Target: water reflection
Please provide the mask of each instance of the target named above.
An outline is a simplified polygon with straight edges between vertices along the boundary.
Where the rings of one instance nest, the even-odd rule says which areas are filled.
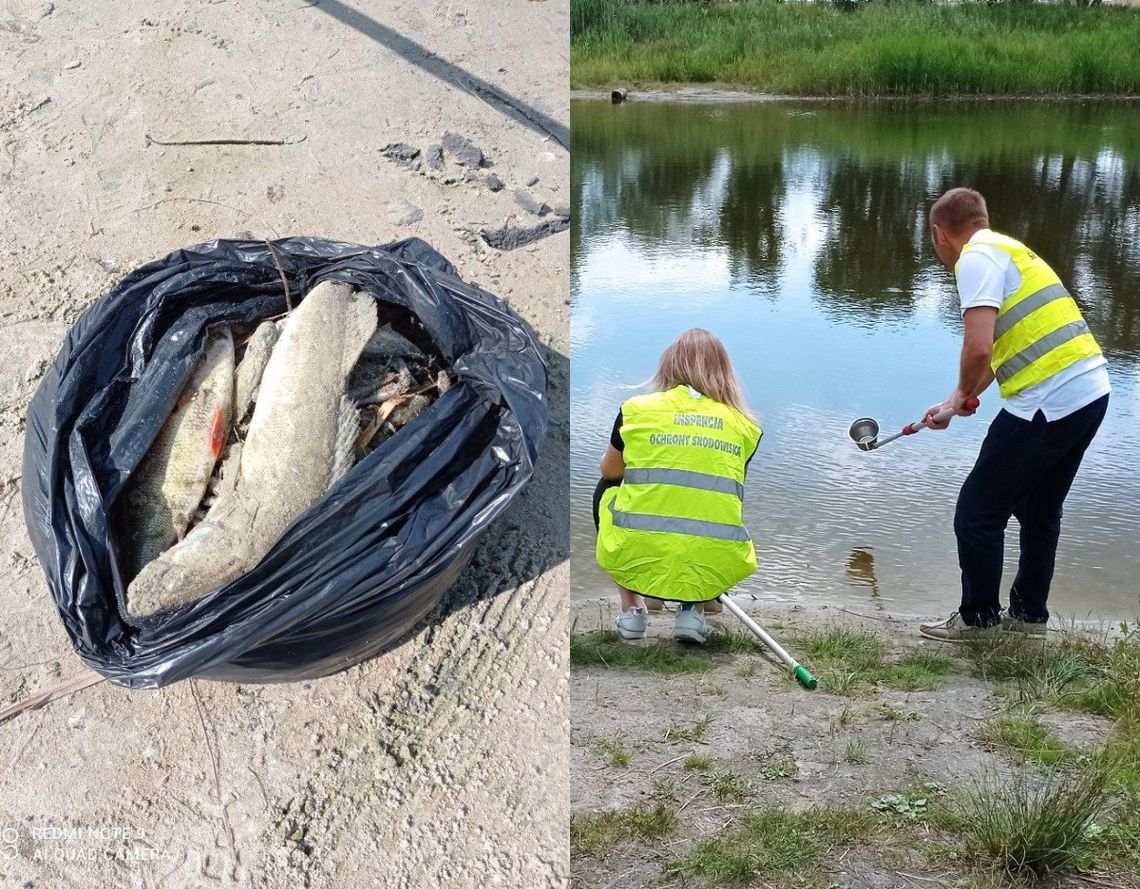
[[[853,549],[847,559],[846,570],[847,577],[856,582],[869,588],[869,594],[877,610],[882,610],[881,595],[875,568],[874,555],[870,548],[857,548]]]
[[[712,246],[725,251],[734,283],[770,292],[780,274],[797,221],[810,212],[820,247],[812,262],[813,283],[822,309],[850,322],[853,308],[861,318],[907,318],[924,290],[940,293],[954,318],[950,281],[933,266],[924,213],[934,197],[953,185],[968,183],[988,196],[995,228],[1016,233],[1066,275],[1104,347],[1135,354],[1140,344],[1140,163],[1140,134],[1134,106],[1078,105],[974,105],[941,111],[911,106],[797,109],[784,104],[629,104],[616,109],[600,103],[574,103],[575,225],[572,249],[575,268],[584,243],[616,228],[645,243]],[[803,186],[811,190],[810,206],[797,205],[795,198]]]
[[[768,432],[749,479],[746,515],[763,563],[749,591],[789,602],[875,601],[893,609],[931,614],[953,600],[957,571],[950,519],[956,491],[998,406],[996,392],[987,397],[977,418],[956,422],[950,434],[917,436],[880,453],[860,453],[847,438],[848,424],[859,415],[876,416],[888,431],[912,420],[952,387],[961,327],[953,283],[929,247],[925,213],[933,199],[949,186],[968,183],[987,194],[995,227],[1026,240],[1066,278],[1109,357],[1115,392],[1109,418],[1069,500],[1056,594],[1070,613],[1135,617],[1140,482],[1131,467],[1140,456],[1140,137],[1133,106],[1092,105],[838,106],[819,104],[609,104],[577,101],[572,107],[573,499],[574,582],[578,595],[603,591],[606,581],[593,564],[589,493],[614,414],[632,384],[649,376],[659,351],[686,326],[707,325],[725,341]]]

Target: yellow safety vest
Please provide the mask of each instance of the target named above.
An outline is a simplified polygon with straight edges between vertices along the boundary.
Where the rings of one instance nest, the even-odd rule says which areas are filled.
[[[1008,254],[1021,275],[1021,284],[1017,291],[1005,298],[997,316],[991,364],[1003,398],[1008,398],[1042,382],[1081,360],[1101,355],[1101,350],[1074,300],[1051,267],[1021,242],[987,229],[975,234],[962,251],[963,255],[985,244]]]
[[[755,551],[742,517],[745,468],[762,435],[762,429],[737,410],[680,386],[670,390],[631,398],[622,407],[625,474],[621,485],[605,491],[600,504],[596,557],[600,566],[620,585],[647,596],[682,601],[705,601],[716,597],[756,571]]]

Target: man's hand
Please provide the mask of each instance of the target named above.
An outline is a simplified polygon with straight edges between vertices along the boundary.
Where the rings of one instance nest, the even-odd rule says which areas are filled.
[[[958,386],[944,402],[930,407],[924,416],[924,425],[931,429],[942,430],[949,427],[950,418],[937,423],[933,419],[934,415],[952,408],[957,415],[969,416],[976,412],[976,407],[967,410],[964,406],[967,399],[980,394],[992,383],[994,376],[990,363],[993,349],[997,309],[985,305],[968,309],[964,314],[964,333]]]
[[[938,430],[946,429],[950,424],[951,417],[941,421],[935,421],[933,416],[951,408],[956,415],[965,416],[973,415],[976,411],[976,407],[972,408],[966,408],[965,403],[971,396],[956,389],[944,402],[931,406],[924,416],[923,422],[928,428]]]

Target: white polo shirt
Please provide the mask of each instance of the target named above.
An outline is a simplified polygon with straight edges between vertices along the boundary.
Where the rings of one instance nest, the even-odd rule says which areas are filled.
[[[1005,409],[1019,418],[1031,420],[1040,409],[1048,422],[1060,419],[1088,405],[1111,391],[1105,358],[1101,355],[1081,360],[1043,382],[1028,388],[1005,400]],[[981,244],[962,254],[956,269],[956,277],[962,312],[978,306],[989,306],[1000,310],[1004,300],[1017,291],[1021,284],[1021,275],[1009,254],[991,245]]]

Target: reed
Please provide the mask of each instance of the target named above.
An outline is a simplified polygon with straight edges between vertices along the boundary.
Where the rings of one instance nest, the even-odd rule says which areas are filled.
[[[578,88],[626,85],[717,83],[779,94],[862,97],[910,95],[1140,95],[1140,12],[1137,8],[1008,2],[947,4],[873,0],[852,5],[832,2],[778,2],[774,0],[737,0],[731,3],[696,0],[572,0],[572,86]]]

